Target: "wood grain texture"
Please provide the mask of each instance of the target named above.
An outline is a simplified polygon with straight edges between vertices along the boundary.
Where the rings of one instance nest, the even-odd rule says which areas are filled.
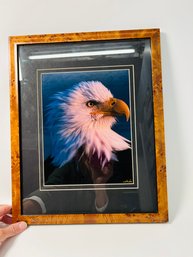
[[[168,220],[168,212],[167,193],[166,170],[165,148],[164,127],[163,99],[162,90],[162,84],[161,61],[160,37],[159,30],[153,36],[151,41],[152,53],[152,68],[153,90],[153,94],[154,116],[155,142],[156,156],[156,168],[157,180],[158,202],[158,210],[163,219]]]
[[[160,33],[159,29],[147,29],[143,30],[115,31],[64,34],[17,36],[10,37],[10,48],[11,78],[10,82],[11,90],[11,143],[12,152],[11,156],[12,162],[12,184],[13,192],[12,196],[13,200],[13,218],[14,222],[21,220],[25,221],[29,224],[92,224],[96,223],[100,224],[115,223],[145,223],[166,222],[168,218],[167,191],[166,180],[166,166],[165,153],[164,130],[163,105],[162,92],[161,62],[160,43]],[[155,143],[156,155],[157,197],[158,195],[158,213],[137,213],[127,214],[123,213],[111,214],[77,214],[55,215],[21,215],[21,196],[20,173],[20,159],[19,116],[18,91],[17,74],[17,67],[16,63],[17,55],[16,46],[22,44],[68,42],[89,41],[121,39],[131,39],[134,38],[151,38],[152,60],[153,99],[154,111]]]
[[[56,34],[35,35],[17,36],[11,36],[10,39],[10,43],[13,44],[20,44],[49,43],[69,42],[88,41],[105,40],[122,39],[143,38],[151,38],[156,34],[154,33],[159,32],[159,29],[149,29],[145,30],[140,30],[114,31],[96,32],[78,33]]]
[[[17,80],[15,60],[15,46],[14,44],[10,44],[10,61],[11,65],[10,68],[11,68],[10,72],[11,76],[10,81],[10,107],[11,129],[11,157],[12,179],[12,208],[13,222],[17,220],[17,218],[16,218],[21,211],[20,194],[21,194],[20,183],[20,152],[19,125],[19,114],[18,93]]]

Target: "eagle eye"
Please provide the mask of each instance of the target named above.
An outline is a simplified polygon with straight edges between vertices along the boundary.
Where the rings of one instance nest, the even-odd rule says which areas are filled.
[[[97,105],[98,102],[94,100],[91,100],[87,102],[86,105],[86,106],[91,108],[92,107],[96,105]]]

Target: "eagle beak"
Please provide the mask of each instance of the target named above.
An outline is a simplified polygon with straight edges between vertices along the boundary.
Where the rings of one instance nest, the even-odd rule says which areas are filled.
[[[130,115],[130,111],[128,105],[122,100],[114,98],[109,99],[109,100],[102,103],[98,106],[98,111],[106,116],[120,116],[124,115],[125,116],[127,121],[129,120]]]
[[[114,115],[122,116],[123,114],[126,118],[126,121],[128,121],[130,116],[130,111],[128,106],[124,101],[119,99],[113,98],[114,99],[110,100],[110,104],[112,107],[112,112],[116,114]]]

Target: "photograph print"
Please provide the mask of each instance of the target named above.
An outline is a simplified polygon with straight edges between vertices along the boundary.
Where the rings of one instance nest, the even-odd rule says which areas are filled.
[[[91,70],[71,71],[51,70],[41,71],[39,75],[40,85],[42,117],[41,115],[42,129],[42,172],[41,181],[42,189],[47,189],[58,188],[62,190],[92,189],[101,188],[110,189],[136,187],[136,180],[137,176],[133,166],[133,162],[131,118],[131,105],[130,100],[131,94],[130,90],[132,82],[130,78],[130,69],[105,69],[101,70]]]

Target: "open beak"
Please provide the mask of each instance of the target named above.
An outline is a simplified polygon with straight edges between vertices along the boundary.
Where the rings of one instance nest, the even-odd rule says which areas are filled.
[[[128,105],[123,101],[119,99],[113,98],[109,99],[109,100],[99,104],[97,107],[98,107],[95,113],[101,113],[105,116],[125,116],[127,121],[129,120],[130,115],[130,111]]]

